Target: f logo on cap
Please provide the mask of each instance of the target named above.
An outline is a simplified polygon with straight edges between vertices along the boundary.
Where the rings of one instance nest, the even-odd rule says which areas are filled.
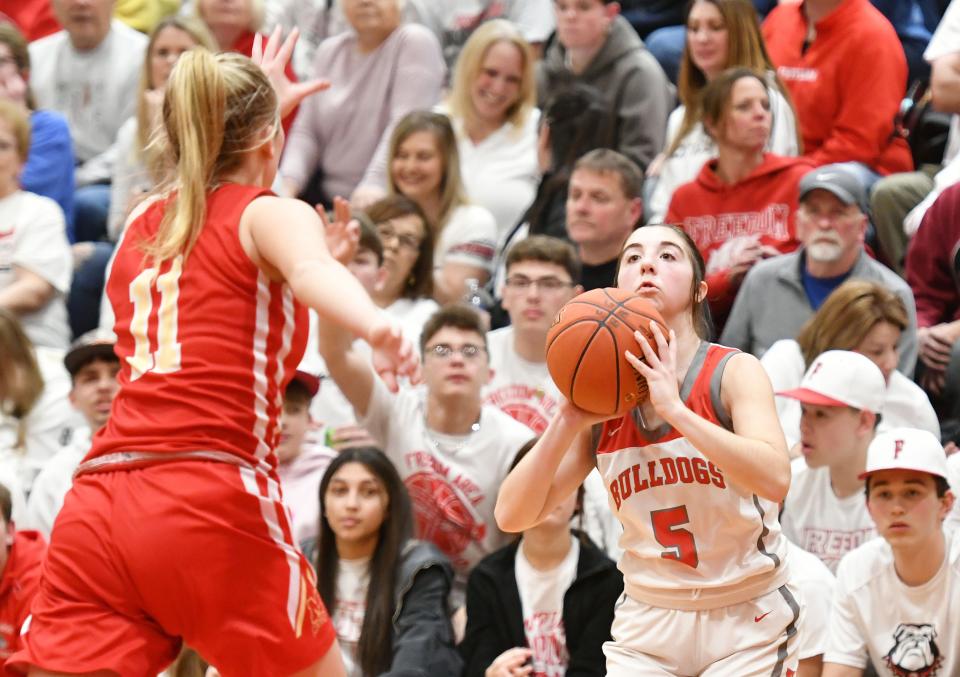
[[[818,361],[819,362],[816,362],[811,371],[809,375],[811,377],[817,374],[817,373],[821,368],[822,366],[822,362]]]
[[[901,453],[904,444],[904,440],[900,439],[894,440],[894,460],[898,459],[899,453]]]

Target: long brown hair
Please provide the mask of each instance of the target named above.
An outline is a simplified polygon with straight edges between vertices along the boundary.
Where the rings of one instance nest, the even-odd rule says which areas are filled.
[[[14,24],[5,20],[0,20],[0,44],[5,44],[9,48],[18,73],[27,84],[25,102],[29,110],[36,110],[36,102],[29,84],[30,59],[27,40]]]
[[[809,366],[818,355],[828,350],[854,350],[878,323],[884,322],[892,324],[902,331],[908,327],[908,316],[903,300],[882,285],[867,280],[853,279],[843,283],[832,292],[813,316],[803,325],[796,339],[803,354],[805,365]]]
[[[696,2],[708,2],[718,8],[728,32],[728,52],[725,68],[740,66],[768,74],[792,109],[792,101],[785,86],[776,74],[776,69],[767,51],[761,32],[755,8],[751,0],[691,0],[687,7],[686,15],[688,19],[690,12]],[[706,75],[693,62],[688,45],[685,43],[681,59],[678,80],[678,97],[685,108],[683,119],[665,154],[669,157],[677,150],[683,140],[702,119],[701,99],[702,91],[707,83]]]
[[[731,102],[733,88],[739,80],[746,78],[752,78],[758,81],[769,95],[767,83],[761,73],[745,67],[738,67],[725,70],[707,84],[702,93],[702,121],[705,129],[709,135],[713,137],[713,133],[709,131],[710,127],[718,127],[728,114]]]
[[[390,194],[399,194],[393,175],[392,164],[401,144],[410,136],[418,132],[427,132],[433,136],[442,160],[443,169],[440,187],[440,213],[436,223],[427,224],[433,229],[435,239],[439,239],[439,234],[453,210],[457,207],[468,204],[460,172],[460,163],[455,134],[449,119],[445,115],[428,111],[414,111],[402,117],[395,127],[390,140],[388,166],[388,190]]]
[[[272,140],[280,128],[278,101],[275,92],[263,71],[248,58],[234,53],[211,54],[205,50],[192,50],[181,56],[170,75],[163,103],[164,142],[175,174],[164,188],[172,195],[155,240],[146,249],[156,262],[161,262],[181,254],[187,255],[199,236],[205,218],[207,194],[223,175],[239,167],[247,153]]]
[[[36,404],[44,389],[44,382],[35,355],[32,343],[25,333],[17,317],[10,310],[0,309],[0,389],[0,413],[14,418],[18,423],[16,447],[22,447],[25,436],[24,420]]]
[[[333,614],[336,608],[336,587],[340,559],[336,545],[336,537],[326,516],[325,500],[328,487],[339,469],[349,463],[359,463],[378,479],[387,495],[387,506],[384,519],[379,530],[378,541],[370,562],[370,578],[365,603],[365,611],[357,648],[357,656],[363,675],[371,677],[388,671],[392,661],[393,614],[395,605],[396,577],[404,546],[412,536],[413,522],[411,502],[405,486],[393,464],[380,449],[372,447],[356,447],[343,450],[330,464],[324,474],[319,487],[320,516],[316,566],[318,574],[318,591],[329,613]]]
[[[369,206],[365,211],[366,215],[375,226],[388,221],[406,216],[414,216],[422,222],[424,232],[416,260],[401,291],[401,297],[410,299],[431,298],[433,293],[433,259],[434,239],[427,217],[416,203],[402,195],[388,195]]]
[[[708,340],[712,334],[712,328],[708,311],[707,294],[700,295],[700,285],[706,278],[706,266],[702,255],[692,238],[681,226],[674,224],[647,224],[640,228],[650,228],[657,227],[669,229],[679,235],[691,264],[693,274],[690,292],[691,321],[695,332],[702,340]],[[617,281],[624,251],[629,241],[629,237],[624,243],[617,261],[617,268],[614,279]]]

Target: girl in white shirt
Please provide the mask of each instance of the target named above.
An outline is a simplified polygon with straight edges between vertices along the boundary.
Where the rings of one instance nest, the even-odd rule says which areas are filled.
[[[404,195],[416,203],[426,215],[434,240],[434,298],[442,304],[460,300],[468,289],[467,281],[475,278],[482,286],[490,279],[496,247],[497,229],[495,219],[488,210],[468,202],[461,178],[460,162],[455,133],[448,118],[444,114],[418,111],[407,115],[398,122],[390,141],[388,185],[389,193]]]
[[[454,638],[446,602],[453,575],[449,562],[432,544],[412,540],[412,511],[407,491],[391,461],[377,448],[357,447],[344,450],[333,460],[324,475],[319,490],[321,519],[317,543],[305,543],[304,554],[313,561],[318,572],[318,589],[334,624],[349,677],[370,677],[407,671],[436,675],[459,674],[462,663],[453,645]]]

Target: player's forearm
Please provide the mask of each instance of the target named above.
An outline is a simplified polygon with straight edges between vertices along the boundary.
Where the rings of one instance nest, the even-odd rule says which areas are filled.
[[[772,501],[780,502],[785,497],[790,484],[791,473],[788,454],[768,442],[739,435],[703,418],[684,406],[667,419],[671,425],[707,458],[721,469],[726,480],[745,490]]]
[[[314,259],[297,264],[287,281],[296,297],[303,303],[316,310],[322,320],[335,322],[347,331],[360,338],[367,340],[374,328],[379,326],[386,320],[383,311],[376,306],[358,281],[347,269],[332,258]]]
[[[556,477],[561,461],[577,438],[579,429],[562,416],[555,416],[533,448],[515,467],[501,485],[495,508],[495,518],[500,529],[509,533],[519,533],[537,524],[550,507],[551,496],[555,497],[559,490],[555,485]]]

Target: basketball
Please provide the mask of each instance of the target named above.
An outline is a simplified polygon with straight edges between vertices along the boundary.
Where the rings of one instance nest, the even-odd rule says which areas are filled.
[[[650,325],[652,321],[658,323],[663,333],[667,334],[663,318],[649,301],[628,291],[616,288],[603,288],[588,291],[572,299],[561,308],[547,336],[547,364],[550,375],[562,394],[577,407],[593,413],[613,416],[622,414],[648,398],[646,382],[627,361],[624,352],[628,349],[635,355],[642,357],[642,352],[633,332],[637,330],[643,332],[653,349],[657,349]]]

